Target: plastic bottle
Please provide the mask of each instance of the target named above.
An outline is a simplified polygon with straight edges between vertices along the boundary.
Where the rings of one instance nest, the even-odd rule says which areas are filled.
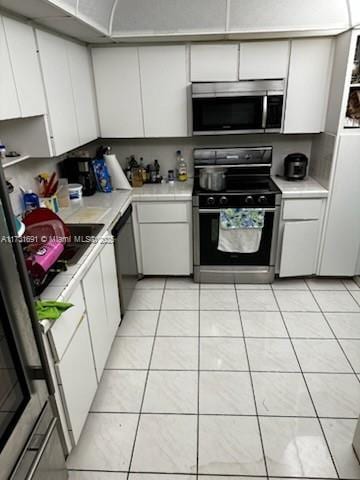
[[[35,209],[40,207],[40,203],[38,195],[31,190],[26,190],[23,197],[24,205],[25,212],[28,213]]]
[[[176,151],[176,163],[177,179],[180,181],[185,181],[188,179],[187,166],[187,165],[182,155],[181,150]]]

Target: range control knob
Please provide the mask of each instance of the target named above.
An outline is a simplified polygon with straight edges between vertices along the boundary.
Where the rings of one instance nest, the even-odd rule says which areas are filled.
[[[222,196],[219,201],[220,205],[224,206],[228,204],[228,202],[229,202],[227,197],[226,196]]]
[[[207,205],[211,206],[215,205],[215,198],[211,196],[212,197],[208,197],[206,201]]]
[[[249,195],[245,198],[245,202],[247,205],[251,205],[255,203],[254,197],[250,195]]]
[[[267,200],[266,196],[262,195],[259,197],[258,198],[258,203],[262,205],[267,204]]]

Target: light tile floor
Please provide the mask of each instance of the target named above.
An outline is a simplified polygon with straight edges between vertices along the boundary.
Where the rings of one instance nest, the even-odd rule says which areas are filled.
[[[234,480],[246,477],[263,479],[312,478],[360,480],[360,465],[350,445],[360,408],[360,290],[353,281],[339,279],[277,280],[271,285],[197,285],[187,278],[155,279],[140,280],[130,308],[119,329],[99,388],[79,443],[68,460],[71,480]]]

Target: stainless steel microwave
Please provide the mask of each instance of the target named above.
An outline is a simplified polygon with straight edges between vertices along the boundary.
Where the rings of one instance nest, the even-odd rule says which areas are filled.
[[[193,135],[216,135],[250,133],[279,133],[282,129],[284,94],[284,80],[255,80],[253,81],[198,83],[192,83],[192,105]]]

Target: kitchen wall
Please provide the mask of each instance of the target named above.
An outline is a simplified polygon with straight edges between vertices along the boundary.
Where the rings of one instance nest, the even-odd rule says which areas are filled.
[[[60,158],[40,158],[42,159],[29,158],[23,162],[12,166],[5,169],[5,178],[13,184],[14,188],[14,192],[10,194],[11,203],[15,214],[18,215],[23,211],[22,195],[19,187],[21,186],[26,189],[31,189],[37,193],[39,185],[35,179],[38,174],[42,172],[47,172],[51,173],[52,171],[57,170],[57,164],[60,160]]]
[[[213,136],[177,138],[130,139],[98,140],[85,146],[90,151],[91,155],[95,155],[96,148],[100,145],[110,145],[123,167],[126,163],[126,158],[133,154],[138,158],[143,156],[145,164],[158,158],[161,168],[161,174],[166,177],[168,169],[175,169],[175,151],[180,149],[188,163],[190,176],[193,176],[192,153],[193,148],[202,147],[267,146],[273,146],[273,164],[272,171],[273,175],[282,174],[283,170],[283,159],[288,153],[301,152],[310,157],[314,135],[235,135],[231,136]],[[22,163],[9,167],[5,171],[6,178],[11,181],[15,188],[14,192],[10,196],[15,214],[22,213],[22,197],[19,186],[37,191],[38,184],[35,178],[41,172],[51,172],[57,169],[57,165],[66,155],[59,157],[38,159],[30,158]]]
[[[312,135],[231,135],[226,136],[212,136],[177,138],[139,139],[134,139],[98,140],[98,144],[111,145],[113,154],[114,152],[123,167],[126,165],[126,158],[133,154],[138,158],[143,156],[145,164],[158,158],[161,168],[161,175],[166,176],[168,169],[175,169],[175,153],[178,149],[182,150],[185,159],[188,162],[190,175],[193,175],[192,160],[192,149],[199,147],[219,147],[250,146],[273,146],[273,164],[272,171],[273,175],[278,174],[282,174],[283,168],[283,159],[288,153],[300,152],[310,157],[312,142]]]
[[[331,169],[335,147],[336,135],[326,133],[322,133],[318,135],[314,135],[313,142],[312,141],[311,160],[309,174],[314,178],[325,188],[329,189]]]

